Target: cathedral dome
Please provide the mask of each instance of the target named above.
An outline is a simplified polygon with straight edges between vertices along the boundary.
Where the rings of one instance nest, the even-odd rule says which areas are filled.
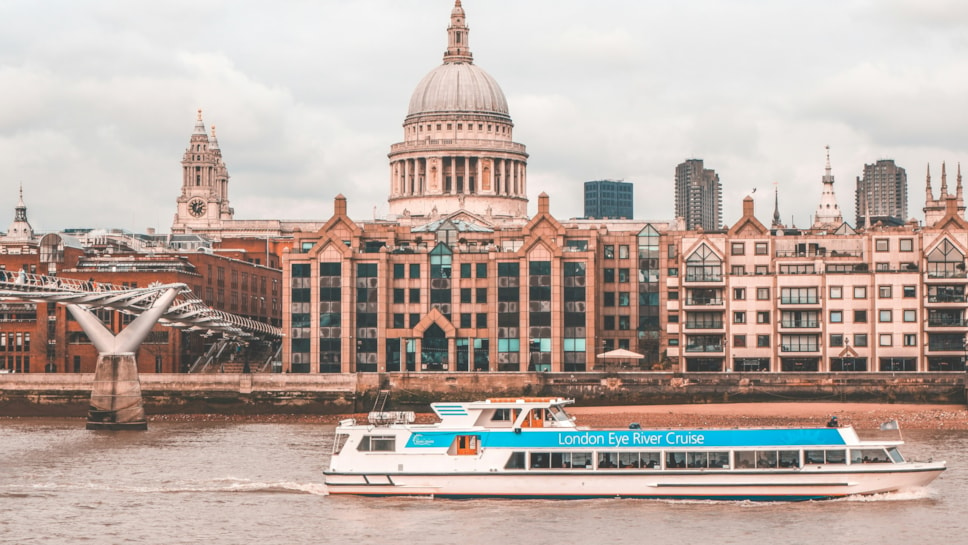
[[[509,119],[507,100],[496,80],[482,69],[471,63],[445,63],[428,73],[417,86],[411,97],[407,118],[429,114],[452,113],[488,114],[495,115]]]

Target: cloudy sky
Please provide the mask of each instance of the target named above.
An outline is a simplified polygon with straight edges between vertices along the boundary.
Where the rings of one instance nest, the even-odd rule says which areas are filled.
[[[937,192],[942,161],[952,171],[968,154],[968,3],[956,0],[666,1],[614,0],[464,0],[475,62],[498,80],[508,98],[517,141],[528,146],[531,212],[541,191],[550,193],[552,213],[563,219],[582,215],[582,182],[597,179],[622,179],[636,184],[635,217],[655,220],[672,219],[674,166],[686,158],[701,158],[721,175],[726,224],[737,221],[743,197],[754,189],[758,218],[768,223],[773,209],[773,187],[778,187],[782,220],[806,226],[820,199],[826,145],[830,146],[838,200],[848,221],[854,222],[852,189],[865,164],[890,157],[909,172],[909,217],[923,218],[925,168],[930,162]],[[44,231],[75,227],[118,227],[136,231],[169,231],[181,182],[181,160],[200,107],[207,125],[215,125],[230,177],[230,198],[238,219],[325,219],[331,215],[334,195],[345,194],[352,217],[366,219],[387,214],[389,146],[403,139],[402,125],[411,93],[423,76],[441,62],[453,0],[164,1],[5,0],[0,7],[0,228],[8,225],[21,183],[33,228]]]

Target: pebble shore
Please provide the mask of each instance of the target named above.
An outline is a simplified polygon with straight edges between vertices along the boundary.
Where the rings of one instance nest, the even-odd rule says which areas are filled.
[[[571,406],[568,412],[576,417],[577,425],[598,428],[626,428],[632,421],[649,428],[718,428],[806,426],[824,425],[830,417],[836,415],[843,426],[851,425],[860,430],[877,430],[882,423],[896,419],[902,429],[953,430],[968,430],[968,407],[961,405],[854,404],[846,403],[751,403],[747,404],[725,404],[591,407]],[[149,422],[231,422],[336,424],[340,419],[353,418],[363,422],[366,418],[365,414],[309,415],[267,414],[253,415],[186,414],[150,415]],[[418,422],[427,423],[436,421],[433,414],[417,414]]]

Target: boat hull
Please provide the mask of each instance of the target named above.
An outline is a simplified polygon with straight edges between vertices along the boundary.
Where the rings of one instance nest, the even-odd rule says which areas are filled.
[[[891,470],[835,471],[807,467],[801,470],[753,471],[730,470],[691,472],[657,471],[576,472],[528,471],[484,474],[476,473],[441,474],[437,473],[347,473],[327,472],[325,482],[328,492],[333,495],[393,496],[397,495],[451,498],[485,498],[490,497],[567,499],[615,497],[630,498],[778,501],[800,501],[885,493],[924,487],[945,470],[943,464],[912,463],[903,468],[893,466]]]

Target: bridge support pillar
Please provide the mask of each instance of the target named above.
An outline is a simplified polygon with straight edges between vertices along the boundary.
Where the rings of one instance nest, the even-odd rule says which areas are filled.
[[[101,354],[98,359],[94,379],[86,429],[91,430],[147,430],[147,423],[143,403],[141,387],[134,352],[121,354]]]
[[[136,318],[122,331],[116,335],[109,331],[90,310],[79,305],[69,304],[67,308],[90,339],[99,353],[93,386],[87,429],[123,429],[146,430],[147,426],[135,352],[154,326],[173,302],[178,293],[178,289],[170,288],[157,296],[151,307]]]

